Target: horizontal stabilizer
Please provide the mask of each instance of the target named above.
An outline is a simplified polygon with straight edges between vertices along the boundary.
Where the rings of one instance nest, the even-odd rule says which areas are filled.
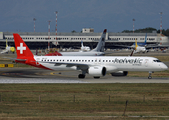
[[[28,59],[22,59],[12,58],[4,57],[2,58],[8,59],[13,61],[17,60],[18,61],[26,61]]]

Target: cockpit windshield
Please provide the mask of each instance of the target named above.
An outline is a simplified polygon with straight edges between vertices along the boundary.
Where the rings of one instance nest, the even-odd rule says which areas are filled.
[[[158,60],[152,60],[155,62],[161,62],[161,61],[157,59]]]

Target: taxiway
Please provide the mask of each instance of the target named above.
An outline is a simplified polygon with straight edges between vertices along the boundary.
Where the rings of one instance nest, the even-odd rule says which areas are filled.
[[[4,69],[0,69],[0,83],[6,83],[4,84],[11,83],[51,83],[169,83],[169,77],[162,77],[164,78],[156,77],[151,78],[153,79],[149,79],[146,77],[130,77],[126,76],[122,77],[116,77],[109,75],[104,76],[99,79],[94,79],[92,76],[88,75],[83,79],[79,79],[77,76],[82,72],[78,71],[52,71],[35,68],[2,68]]]

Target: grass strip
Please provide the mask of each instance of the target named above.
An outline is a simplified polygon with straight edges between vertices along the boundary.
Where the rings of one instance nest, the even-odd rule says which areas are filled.
[[[127,116],[169,116],[169,89],[168,84],[138,84],[133,84],[0,84],[0,118],[7,117],[26,117],[24,118],[31,117],[35,118],[44,117],[56,117],[58,118],[62,116],[80,116],[78,117],[85,116],[101,116],[115,116],[122,117],[126,103],[126,99],[128,102],[125,114]]]

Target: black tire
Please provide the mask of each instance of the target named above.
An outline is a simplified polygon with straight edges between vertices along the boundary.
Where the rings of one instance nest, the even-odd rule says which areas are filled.
[[[79,73],[78,78],[82,79],[86,77],[85,76],[84,74],[80,74]]]
[[[94,75],[94,79],[99,79],[101,77],[95,76]]]

